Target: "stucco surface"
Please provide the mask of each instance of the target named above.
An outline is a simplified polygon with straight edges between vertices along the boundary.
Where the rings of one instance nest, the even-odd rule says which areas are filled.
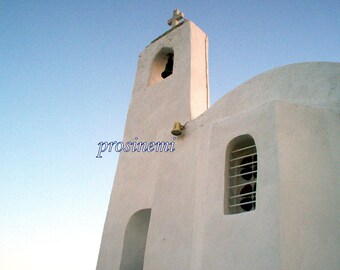
[[[144,270],[267,269],[293,270],[298,269],[336,269],[340,262],[336,252],[340,247],[339,227],[340,221],[339,155],[340,149],[339,135],[340,63],[309,63],[295,64],[278,68],[257,76],[233,90],[208,109],[207,46],[207,36],[190,20],[154,42],[140,54],[135,83],[126,123],[124,140],[132,140],[135,136],[144,141],[170,141],[174,139],[170,132],[174,121],[188,122],[182,136],[176,138],[176,150],[171,153],[121,153],[110,200],[97,266],[98,270],[120,269],[125,230],[129,220],[139,210],[152,208],[145,249]],[[248,133],[255,139],[258,155],[258,183],[256,211],[225,216],[223,209],[225,181],[226,150],[229,142],[236,137]],[[156,54],[165,47],[174,49],[174,73],[169,77],[150,86],[149,81],[152,63]]]

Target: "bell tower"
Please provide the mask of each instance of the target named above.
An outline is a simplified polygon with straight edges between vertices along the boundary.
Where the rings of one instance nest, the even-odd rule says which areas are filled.
[[[173,261],[185,256],[181,269],[188,269],[190,257],[188,253],[191,247],[192,240],[190,232],[174,233],[172,226],[179,227],[182,223],[191,225],[193,218],[193,208],[189,207],[183,213],[183,217],[178,216],[178,221],[168,215],[164,217],[165,212],[173,212],[193,204],[195,196],[182,194],[186,201],[176,200],[172,202],[174,193],[179,194],[183,191],[183,182],[180,178],[172,176],[170,172],[182,173],[175,161],[175,156],[182,155],[180,149],[183,142],[179,136],[176,140],[176,151],[172,153],[164,153],[120,152],[119,160],[107,213],[98,260],[97,270],[159,269],[157,265]],[[142,52],[139,57],[135,81],[125,127],[124,142],[136,139],[144,141],[173,141],[174,137],[170,132],[174,122],[188,123],[207,110],[209,106],[208,67],[208,40],[207,35],[189,20],[185,20],[182,12],[175,10],[172,18],[167,22],[172,28],[153,41]],[[173,245],[165,239],[171,239],[182,244]],[[189,180],[184,185],[193,185]]]
[[[187,20],[177,21],[183,18],[183,14],[176,9],[173,16],[167,23],[171,25],[171,29],[151,42],[140,55],[139,58],[133,93],[126,124],[126,134],[132,132],[134,137],[146,124],[150,130],[153,139],[155,139],[154,135],[165,124],[167,129],[172,125],[174,121],[179,121],[184,123],[193,119],[208,109],[209,103],[208,76],[208,61],[207,57],[208,51],[208,44],[207,35],[193,23]]]

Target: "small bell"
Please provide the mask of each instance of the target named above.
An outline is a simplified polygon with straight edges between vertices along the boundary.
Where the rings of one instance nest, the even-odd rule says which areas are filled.
[[[175,122],[174,125],[173,130],[172,128],[171,134],[175,136],[180,136],[182,133],[182,129],[183,131],[185,127],[184,126],[179,123],[181,122]]]

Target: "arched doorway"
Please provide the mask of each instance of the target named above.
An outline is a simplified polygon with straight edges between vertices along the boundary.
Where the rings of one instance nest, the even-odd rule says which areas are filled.
[[[151,209],[142,209],[133,214],[130,219],[126,227],[125,231],[123,249],[120,267],[120,270],[142,270],[143,268],[145,249],[150,218],[151,213]]]

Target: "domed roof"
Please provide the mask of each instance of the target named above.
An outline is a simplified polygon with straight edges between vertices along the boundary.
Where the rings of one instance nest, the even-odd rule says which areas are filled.
[[[254,77],[228,93],[210,108],[204,115],[207,116],[211,114],[224,116],[233,115],[259,106],[268,102],[277,100],[313,106],[327,107],[332,110],[340,111],[340,63],[324,62],[310,62],[304,63],[293,64],[277,68],[261,74]]]

